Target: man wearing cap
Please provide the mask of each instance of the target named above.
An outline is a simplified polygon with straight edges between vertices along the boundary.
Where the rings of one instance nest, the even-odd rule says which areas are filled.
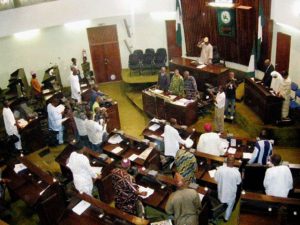
[[[216,172],[214,176],[214,178],[217,183],[218,193],[218,197],[221,203],[227,203],[227,207],[224,218],[225,221],[228,221],[232,212],[235,203],[237,191],[237,187],[241,182],[241,175],[238,169],[234,167],[234,162],[235,160],[234,155],[228,155],[226,164],[219,167],[218,167]]]
[[[205,133],[201,134],[197,146],[197,151],[217,156],[223,155],[224,152],[223,151],[221,148],[221,140],[218,134],[214,132],[212,132],[212,125],[209,123],[205,123],[204,125],[204,129]]]
[[[189,151],[193,144],[193,142],[191,139],[187,139],[185,144],[186,148],[181,148],[176,154],[175,160],[176,170],[184,179],[187,183],[191,183],[196,182],[196,179],[195,174],[197,170],[197,161],[195,155],[190,152]]]
[[[279,197],[287,197],[290,190],[293,189],[293,178],[290,170],[288,166],[284,165],[281,165],[281,156],[277,154],[272,154],[271,159],[272,167],[267,169],[265,175],[264,182],[263,182],[265,189],[266,194],[269,195]]]
[[[207,65],[212,63],[213,53],[213,48],[211,44],[209,43],[209,39],[208,37],[204,37],[201,42],[198,42],[197,47],[201,48],[201,52],[199,61],[201,64],[205,64]]]
[[[31,82],[31,86],[33,90],[35,98],[36,97],[40,97],[41,95],[42,89],[41,91],[41,86],[37,78],[36,77],[36,73],[32,71],[31,73],[32,77]]]
[[[174,215],[175,225],[199,225],[199,215],[202,208],[199,196],[195,189],[189,189],[186,183],[183,178],[180,174],[176,173],[174,178],[177,188],[177,190],[170,195],[166,204],[165,211],[170,215]]]
[[[116,208],[120,209],[125,212],[135,215],[141,216],[143,210],[140,209],[143,209],[142,204],[139,200],[139,195],[144,196],[148,193],[138,191],[140,190],[138,186],[135,182],[135,180],[127,171],[130,167],[131,164],[129,159],[123,159],[121,162],[121,167],[123,168],[117,168],[113,169],[111,173],[112,177],[112,184],[114,192],[115,200],[115,204]]]

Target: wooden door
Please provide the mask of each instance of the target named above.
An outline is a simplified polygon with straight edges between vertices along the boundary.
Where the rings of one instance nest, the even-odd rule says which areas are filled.
[[[91,28],[88,28],[87,31],[90,49],[93,66],[95,77],[97,82],[103,82],[120,80],[121,74],[121,65],[119,45],[116,25],[110,25],[108,26],[103,26]]]
[[[167,20],[166,22],[166,26],[167,40],[168,54],[169,60],[170,60],[175,57],[181,57],[182,55],[182,49],[181,47],[177,45],[176,40],[176,21],[174,20]]]
[[[277,38],[276,57],[276,63],[275,67],[276,71],[280,72],[284,70],[289,71],[290,52],[291,38],[291,36],[280,32],[278,32],[277,34]]]

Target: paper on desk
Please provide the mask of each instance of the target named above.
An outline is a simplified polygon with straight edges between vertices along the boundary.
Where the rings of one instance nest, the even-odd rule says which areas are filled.
[[[23,170],[27,168],[23,163],[18,163],[20,164],[15,164],[14,168],[14,172],[17,173],[18,173]]]
[[[144,160],[146,160],[148,156],[149,156],[152,151],[153,148],[151,147],[149,147],[143,151],[138,157]]]
[[[73,207],[72,211],[78,215],[81,215],[86,209],[90,207],[91,204],[83,200],[82,200],[74,207]]]
[[[197,66],[198,69],[201,69],[207,66],[204,64],[202,64]]]
[[[198,193],[200,200],[201,203],[204,197],[204,195],[200,193]]]
[[[162,94],[163,92],[163,90],[155,89],[151,91],[153,91],[153,93],[158,94]]]
[[[236,149],[235,148],[231,148],[231,146],[227,151],[228,154],[235,154],[236,153]]]
[[[148,129],[152,131],[155,131],[159,129],[160,127],[160,125],[158,124],[154,124],[152,125],[148,128]]]
[[[174,95],[169,95],[169,97],[172,101],[173,100],[178,96]]]
[[[208,171],[208,172],[211,178],[214,178],[215,172],[216,174],[216,169],[215,169]]]
[[[138,159],[138,155],[134,154],[132,154],[128,159],[131,161],[134,161],[137,157]]]
[[[44,94],[51,92],[50,91],[50,89],[45,89],[41,92]]]
[[[236,145],[236,139],[232,138],[231,140],[230,138],[230,145],[233,147],[237,146]]]
[[[139,196],[144,199],[147,198],[154,193],[154,189],[152,189],[148,187],[144,187],[140,185],[138,185],[139,187],[139,192],[145,192],[148,194],[145,196]]]
[[[117,146],[119,147],[115,147],[111,152],[115,154],[119,154],[123,149],[124,148]]]
[[[118,144],[123,141],[122,137],[118,134],[115,134],[109,138],[108,143],[113,144]]]
[[[51,98],[52,96],[53,98],[53,94],[51,95],[45,96],[45,100],[47,100]]]
[[[229,142],[225,139],[222,139],[221,137],[220,142],[219,148],[222,152],[222,155],[225,153],[229,146]]]
[[[87,86],[86,82],[85,84],[81,84],[80,87],[86,87]]]
[[[194,101],[192,100],[190,100],[183,98],[180,99],[174,102],[174,104],[184,106],[186,106],[190,103]]]
[[[250,153],[244,152],[243,155],[243,159],[251,159],[252,157],[252,153]]]
[[[102,167],[91,167],[93,172],[97,174],[98,175],[100,175],[102,171]]]

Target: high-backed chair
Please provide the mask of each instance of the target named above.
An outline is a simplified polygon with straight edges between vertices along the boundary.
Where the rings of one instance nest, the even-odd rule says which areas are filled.
[[[128,66],[130,70],[130,76],[132,72],[138,71],[139,75],[141,73],[140,68],[141,70],[141,63],[139,59],[139,56],[135,54],[131,54],[130,53],[129,58]]]
[[[145,54],[149,54],[154,55],[155,54],[155,50],[152,48],[149,48],[145,49]]]
[[[147,72],[151,71],[150,72],[152,75],[153,73],[153,65],[154,55],[145,53],[143,56],[143,59],[141,65],[141,71],[142,73]]]
[[[160,69],[161,67],[165,67],[166,63],[166,58],[163,54],[155,53],[154,58],[154,62],[153,60],[154,65],[154,69]]]

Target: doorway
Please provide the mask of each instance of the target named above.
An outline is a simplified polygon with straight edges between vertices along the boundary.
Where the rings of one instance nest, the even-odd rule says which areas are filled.
[[[291,36],[280,32],[278,32],[277,34],[277,38],[276,57],[276,61],[275,68],[279,73],[284,70],[288,72],[289,71],[290,53],[291,40]]]

